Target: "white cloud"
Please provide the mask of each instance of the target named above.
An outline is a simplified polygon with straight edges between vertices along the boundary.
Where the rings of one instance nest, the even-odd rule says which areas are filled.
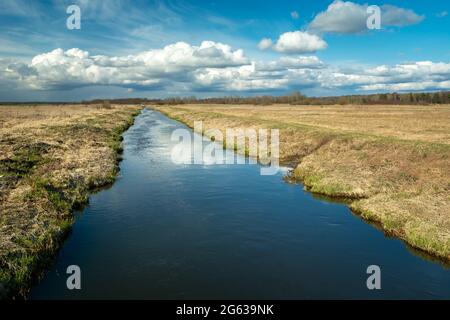
[[[244,91],[267,90],[282,89],[289,85],[289,79],[282,77],[272,78],[265,76],[256,70],[256,64],[252,63],[251,65],[234,68],[218,69],[209,68],[198,70],[195,74],[194,81],[197,88],[208,88],[208,90],[231,91]]]
[[[283,57],[275,61],[252,63],[252,65],[222,69],[212,68],[202,69],[195,72],[194,83],[200,87],[223,91],[278,90],[288,91],[292,89],[315,88],[335,89],[344,88],[356,91],[404,91],[427,90],[450,90],[450,63],[437,63],[426,61],[388,66],[384,65],[371,68],[360,68],[345,70],[334,66],[326,65],[315,56],[300,56],[298,57]]]
[[[392,88],[395,90],[421,90],[419,89],[414,89],[417,85],[425,83],[432,83],[436,84],[435,88],[444,89],[450,79],[450,63],[436,63],[429,61],[419,61],[419,62],[400,64],[392,66],[388,66],[384,65],[369,69],[363,73],[368,76],[372,77],[377,80],[373,83],[369,83],[373,86],[362,86],[361,89],[365,90],[369,90],[369,88]]]
[[[37,89],[70,88],[88,85],[115,85],[128,87],[135,86],[150,87],[159,85],[169,79],[173,81],[188,81],[190,73],[200,68],[222,68],[240,66],[249,63],[242,50],[233,50],[229,45],[207,41],[203,41],[200,46],[192,46],[183,42],[176,43],[160,49],[146,51],[139,54],[119,57],[99,56],[92,56],[87,52],[76,48],[65,51],[61,49],[56,49],[50,52],[35,56],[29,65],[18,69],[6,68],[9,73],[23,78],[22,84],[27,84],[31,88]]]
[[[260,50],[265,50],[271,47],[273,43],[271,39],[267,38],[264,38],[259,42],[258,47]]]
[[[229,92],[270,91],[277,90],[285,92],[297,89],[311,88],[324,89],[345,89],[355,91],[398,91],[450,89],[450,63],[426,61],[412,62],[402,64],[344,68],[326,64],[316,56],[294,55],[283,56],[275,60],[267,61],[252,61],[245,56],[243,50],[234,50],[228,45],[206,41],[197,46],[181,42],[129,56],[91,56],[89,52],[74,48],[66,51],[59,49],[37,55],[28,63],[10,59],[0,59],[0,86],[3,91],[22,90],[61,90],[89,86],[119,86],[130,92],[141,90],[154,90],[190,94],[198,92]]]
[[[339,0],[333,2],[328,6],[327,10],[318,14],[309,25],[310,29],[315,31],[324,32],[347,33],[354,33],[366,30],[367,12],[366,14],[367,5],[361,5],[350,2],[344,2]]]
[[[314,56],[284,56],[277,60],[266,62],[261,62],[256,65],[257,70],[262,71],[279,71],[291,69],[306,69],[304,68],[312,69],[316,69],[324,67],[325,65],[318,57]]]
[[[295,53],[299,54],[304,53],[309,53],[328,48],[327,47],[327,43],[322,39],[316,35],[310,34],[306,32],[298,31],[292,32],[287,32],[281,35],[280,36],[273,48],[275,51],[283,53]]]
[[[348,1],[336,0],[328,6],[327,10],[318,14],[309,25],[309,30],[317,32],[350,34],[353,33],[359,33],[367,31],[367,19],[369,15],[367,12],[368,4],[362,5]],[[381,21],[382,27],[393,26],[397,27],[410,25],[418,23],[422,21],[424,17],[417,14],[414,11],[390,5],[383,5],[381,8]]]
[[[437,82],[433,81],[426,81],[422,82],[413,82],[389,84],[381,84],[365,85],[361,86],[361,90],[368,91],[394,91],[398,92],[405,91],[416,91],[439,90],[446,90],[450,89],[450,81]]]
[[[422,21],[425,17],[417,14],[413,11],[409,9],[400,8],[395,6],[389,5],[384,5],[381,7],[382,11],[382,25],[389,26],[404,26],[413,25],[418,23]]]
[[[448,16],[448,11],[441,11],[443,12],[439,12],[436,16],[439,18],[443,18]]]

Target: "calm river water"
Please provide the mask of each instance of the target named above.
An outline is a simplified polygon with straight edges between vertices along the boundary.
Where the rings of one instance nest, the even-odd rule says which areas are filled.
[[[260,176],[260,165],[177,165],[171,162],[171,151],[174,144],[170,139],[173,130],[186,127],[154,111],[144,110],[135,123],[124,136],[124,158],[119,179],[110,189],[99,192],[91,197],[89,206],[80,213],[72,232],[49,271],[31,292],[31,299],[217,299],[370,298],[450,298],[450,270],[439,263],[422,257],[398,240],[388,238],[373,226],[354,216],[346,206],[318,199],[298,186],[283,182],[283,173],[273,176]],[[69,291],[66,286],[66,270],[69,265],[78,265],[81,269],[82,290]],[[371,291],[366,287],[367,269],[371,264],[381,267],[381,291]],[[234,156],[230,150],[227,156]]]

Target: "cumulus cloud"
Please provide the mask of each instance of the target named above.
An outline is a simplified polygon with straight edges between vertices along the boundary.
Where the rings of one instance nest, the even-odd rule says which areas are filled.
[[[372,76],[379,80],[374,83],[369,83],[360,87],[361,90],[392,91],[415,91],[435,89],[450,89],[450,63],[436,63],[429,61],[421,61],[412,63],[400,64],[393,66],[388,66],[384,65],[369,69],[366,72],[368,76]]]
[[[266,62],[261,62],[256,65],[257,70],[262,71],[278,71],[292,69],[314,69],[323,68],[325,65],[318,57],[314,56],[284,56],[277,60]]]
[[[246,57],[242,50],[234,50],[228,45],[206,41],[197,46],[182,42],[128,56],[100,56],[75,48],[69,50],[57,49],[36,56],[27,63],[11,59],[0,59],[0,85],[3,90],[61,90],[77,88],[85,86],[119,86],[130,92],[141,90],[154,90],[189,94],[199,92],[257,92],[301,90],[306,88],[329,89],[345,89],[357,91],[398,91],[450,89],[450,63],[426,61],[415,62],[393,65],[383,65],[363,68],[359,67],[344,68],[327,64],[314,55],[287,55],[271,61],[253,61]]]
[[[288,91],[294,89],[316,88],[327,89],[348,89],[358,91],[402,91],[450,89],[450,63],[436,63],[428,61],[417,62],[390,66],[384,65],[371,68],[359,68],[345,69],[325,64],[314,56],[302,56],[294,57],[290,56],[267,62],[254,62],[250,65],[222,69],[214,68],[199,69],[195,74],[193,82],[196,89],[205,88],[209,90],[230,91],[258,91],[279,90]]]
[[[68,50],[58,49],[35,56],[29,65],[18,66],[13,64],[8,65],[6,69],[8,75],[21,79],[22,84],[34,89],[59,89],[70,88],[88,85],[108,85],[146,87],[158,86],[169,79],[173,81],[189,81],[190,73],[200,68],[222,68],[240,66],[250,63],[242,50],[233,50],[229,45],[207,41],[203,41],[200,46],[192,46],[183,42],[176,43],[160,49],[150,50],[134,55],[118,57],[100,56],[92,56],[87,52],[76,48]]]
[[[327,47],[327,43],[322,39],[316,35],[307,32],[297,31],[292,32],[287,32],[281,35],[280,36],[273,48],[275,51],[283,53],[295,53],[299,54],[304,53],[309,53],[328,48]]]
[[[256,64],[252,63],[251,65],[234,68],[219,69],[209,68],[198,70],[195,74],[195,82],[196,89],[204,88],[208,88],[208,90],[227,91],[250,91],[269,90],[282,89],[289,85],[289,80],[282,76],[271,78],[269,74],[265,75],[256,69]]]
[[[267,38],[264,38],[259,42],[258,47],[260,50],[266,50],[272,46],[273,42],[271,39]]]
[[[384,65],[371,68],[365,68],[343,69],[338,67],[327,65],[314,56],[301,56],[297,57],[283,57],[277,60],[266,62],[253,62],[251,65],[225,69],[209,68],[199,70],[195,73],[194,82],[197,86],[223,91],[253,91],[302,89],[306,88],[339,89],[349,89],[357,91],[398,91],[443,90],[450,89],[450,63],[436,63],[429,61],[416,62],[391,66]]]
[[[328,6],[327,10],[318,14],[309,25],[309,29],[316,31],[323,32],[348,33],[354,33],[366,30],[367,12],[366,14],[367,5],[361,5],[350,2],[344,2],[339,0],[333,2]]]
[[[379,84],[365,85],[361,86],[361,90],[368,91],[395,91],[399,92],[404,91],[416,91],[439,90],[448,90],[450,87],[450,81],[437,82],[433,81],[423,81],[425,82],[406,83],[384,84]]]
[[[309,30],[316,32],[335,33],[349,34],[354,33],[359,33],[367,31],[367,19],[369,15],[367,12],[368,4],[362,5],[348,1],[336,0],[328,6],[327,10],[318,14],[309,25]],[[417,14],[414,11],[390,5],[384,5],[380,7],[381,9],[381,23],[383,27],[395,26],[398,27],[416,24],[422,21],[424,17]]]
[[[413,10],[401,8],[395,6],[389,5],[384,5],[381,7],[382,11],[382,25],[391,26],[400,26],[398,27],[412,25],[419,23],[426,17],[416,14]]]

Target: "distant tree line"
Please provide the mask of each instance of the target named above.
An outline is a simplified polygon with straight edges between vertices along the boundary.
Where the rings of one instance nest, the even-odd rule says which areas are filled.
[[[321,97],[308,97],[298,92],[294,92],[288,95],[276,96],[267,95],[246,97],[234,96],[230,96],[211,98],[203,98],[199,99],[194,96],[186,97],[177,97],[161,99],[134,98],[114,99],[107,100],[101,99],[77,102],[52,102],[52,104],[96,104],[104,107],[108,107],[112,104],[155,104],[160,105],[167,104],[171,105],[182,104],[241,104],[264,105],[282,104],[301,105],[347,105],[351,104],[360,105],[371,105],[375,104],[396,105],[400,104],[415,105],[446,104],[450,104],[450,91],[437,92],[427,93],[423,92],[419,93],[383,93],[367,95],[356,95]],[[36,102],[16,103],[0,102],[0,104],[48,104],[48,102]]]
[[[450,104],[450,90],[445,92],[423,93],[386,93],[367,95],[356,95],[323,97],[308,97],[298,92],[287,95],[279,96],[272,96],[268,95],[247,97],[233,96],[229,96],[213,98],[204,98],[200,99],[193,96],[187,97],[177,97],[162,99],[120,99],[110,100],[115,104],[155,104],[159,105],[166,104],[172,105],[185,104],[241,104],[264,105],[282,104],[301,105],[347,105],[351,104],[362,105],[385,104],[390,105],[396,105],[400,104],[411,105]],[[93,100],[85,103],[91,103],[98,104],[104,100]]]

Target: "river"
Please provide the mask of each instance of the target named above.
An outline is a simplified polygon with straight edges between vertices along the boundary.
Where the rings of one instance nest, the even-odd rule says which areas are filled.
[[[118,179],[112,187],[91,196],[89,206],[79,213],[71,233],[49,270],[31,292],[30,299],[311,299],[315,298],[398,299],[420,298],[431,299],[450,299],[450,270],[437,261],[426,258],[409,248],[400,240],[387,237],[381,231],[354,215],[345,205],[320,199],[305,191],[301,186],[283,182],[283,172],[272,176],[261,176],[259,164],[227,165],[176,165],[171,160],[172,141],[171,136],[174,129],[186,127],[153,110],[144,110],[135,123],[124,135],[124,158]],[[81,290],[68,290],[66,286],[66,270],[69,265],[78,265],[81,270]],[[375,264],[381,269],[381,290],[368,290],[366,283],[368,276],[367,267]],[[235,156],[231,151],[227,151],[227,156]]]

